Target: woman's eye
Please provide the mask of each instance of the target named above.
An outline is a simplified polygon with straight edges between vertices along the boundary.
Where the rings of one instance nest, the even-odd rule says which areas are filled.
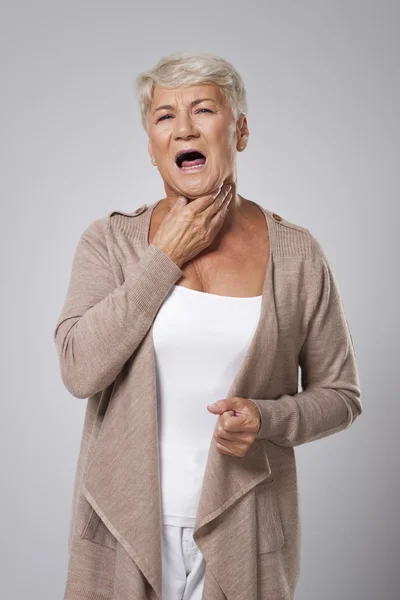
[[[161,121],[172,115],[168,114],[165,114],[167,115],[164,115],[157,120],[157,122]],[[211,113],[213,112],[209,109],[205,108],[202,108],[195,112],[197,112],[197,113],[202,111],[206,111]]]

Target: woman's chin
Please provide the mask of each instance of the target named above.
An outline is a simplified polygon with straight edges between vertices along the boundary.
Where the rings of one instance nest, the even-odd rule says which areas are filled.
[[[180,194],[186,196],[189,200],[193,200],[199,197],[217,193],[220,187],[224,182],[223,180],[219,180],[211,182],[210,181],[198,180],[196,181],[192,180],[182,184],[182,181],[176,182],[176,187]]]

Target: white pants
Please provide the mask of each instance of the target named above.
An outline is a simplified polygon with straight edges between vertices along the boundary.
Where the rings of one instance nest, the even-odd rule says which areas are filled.
[[[183,527],[171,525],[162,525],[163,534],[162,553],[162,600],[201,600],[203,590],[205,571],[205,563],[204,558],[193,538],[193,527]]]

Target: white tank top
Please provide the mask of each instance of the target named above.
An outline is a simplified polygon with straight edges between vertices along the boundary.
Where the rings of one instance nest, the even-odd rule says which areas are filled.
[[[259,323],[262,296],[244,297],[221,296],[174,285],[161,306],[153,322],[153,337],[156,367],[158,424],[162,516],[164,525],[177,525],[183,527],[194,527],[208,453],[218,416],[208,411],[207,404],[224,399],[242,363]]]

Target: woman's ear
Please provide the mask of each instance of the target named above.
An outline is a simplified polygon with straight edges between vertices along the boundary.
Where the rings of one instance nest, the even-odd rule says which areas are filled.
[[[149,140],[148,145],[148,151],[153,165],[156,166],[156,164],[155,157],[153,156],[151,143]]]
[[[237,130],[237,150],[240,151],[244,150],[247,145],[248,135],[249,137],[249,131],[247,123],[247,117],[243,114],[238,121]]]

